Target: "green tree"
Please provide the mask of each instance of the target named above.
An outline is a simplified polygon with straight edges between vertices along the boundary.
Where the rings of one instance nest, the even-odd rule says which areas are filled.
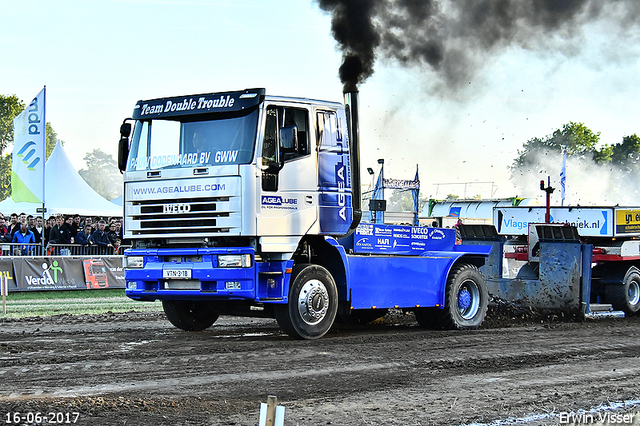
[[[562,158],[562,150],[566,147],[568,157],[577,158],[592,161],[599,152],[597,148],[600,138],[600,132],[595,133],[582,123],[569,122],[549,135],[543,138],[536,137],[529,140],[523,145],[523,149],[518,151],[518,156],[509,168],[512,182],[524,192],[530,192],[538,186],[538,182],[548,176],[558,179]]]
[[[46,147],[45,158],[48,159],[56,145],[58,140],[58,136],[52,127],[51,123],[47,122],[45,127],[46,131]],[[63,146],[65,142],[61,140],[60,142]]]
[[[11,144],[13,143],[13,120],[25,107],[24,103],[17,98],[17,96],[13,95],[8,96],[0,95],[0,154],[4,154],[5,149]]]
[[[638,173],[640,170],[640,137],[636,134],[628,136],[624,136],[621,143],[603,146],[603,148],[594,155],[594,161],[599,164],[610,164],[616,166],[621,170],[628,173]]]
[[[122,179],[119,171],[117,167],[117,163],[110,154],[108,154],[99,149],[94,149],[93,151],[86,154],[84,159],[88,168],[79,170],[78,172],[88,185],[94,189],[99,194],[106,199],[110,200],[122,195],[123,189]]]

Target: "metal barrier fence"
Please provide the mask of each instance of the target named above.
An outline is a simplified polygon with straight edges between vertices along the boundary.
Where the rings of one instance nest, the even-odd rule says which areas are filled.
[[[132,247],[122,245],[115,247],[102,247],[95,245],[84,246],[76,244],[50,244],[44,248],[41,244],[4,243],[0,245],[0,256],[28,256],[32,257],[37,256],[84,256],[107,255],[122,255],[125,249]]]

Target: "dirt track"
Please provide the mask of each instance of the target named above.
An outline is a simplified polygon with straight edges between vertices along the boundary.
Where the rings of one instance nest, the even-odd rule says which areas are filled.
[[[285,425],[406,425],[511,424],[526,417],[528,425],[567,424],[567,413],[627,401],[627,407],[613,412],[634,415],[633,424],[640,424],[640,318],[579,322],[527,320],[509,323],[491,319],[485,328],[472,332],[422,331],[409,317],[393,316],[382,324],[363,326],[338,325],[327,335],[318,341],[294,341],[280,332],[273,320],[222,317],[209,331],[189,334],[172,327],[159,313],[128,313],[111,315],[65,316],[0,322],[0,421],[5,424],[8,413],[78,413],[77,425],[257,425],[259,404],[274,394],[286,408]],[[591,424],[612,411],[601,409],[587,417],[572,417],[580,424]]]

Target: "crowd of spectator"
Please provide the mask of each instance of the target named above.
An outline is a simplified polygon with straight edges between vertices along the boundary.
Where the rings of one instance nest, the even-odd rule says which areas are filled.
[[[38,245],[42,246],[43,239],[47,254],[60,254],[60,246],[69,246],[82,247],[85,253],[108,254],[116,253],[123,241],[122,218],[114,217],[106,219],[99,217],[72,215],[59,215],[51,216],[45,220],[40,216],[12,213],[8,218],[0,213],[0,242],[13,244],[13,255],[30,255],[35,253]]]

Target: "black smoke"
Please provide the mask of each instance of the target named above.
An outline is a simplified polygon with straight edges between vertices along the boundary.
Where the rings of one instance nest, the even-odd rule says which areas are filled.
[[[391,60],[408,67],[427,68],[435,72],[448,89],[455,90],[465,84],[486,61],[489,56],[515,46],[527,49],[552,50],[570,46],[579,51],[582,31],[585,24],[602,19],[610,20],[619,33],[639,29],[640,0],[333,0],[317,0],[321,9],[332,14],[332,33],[344,55],[339,74],[346,90],[354,88],[373,74],[375,61],[379,57]]]
[[[319,4],[322,9],[332,14],[332,25],[331,29],[334,37],[338,43],[343,54],[343,62],[339,70],[340,78],[344,85],[344,92],[357,90],[357,84],[362,82],[373,73],[373,65],[375,61],[375,50],[380,42],[380,35],[374,24],[376,0],[319,0]]]

